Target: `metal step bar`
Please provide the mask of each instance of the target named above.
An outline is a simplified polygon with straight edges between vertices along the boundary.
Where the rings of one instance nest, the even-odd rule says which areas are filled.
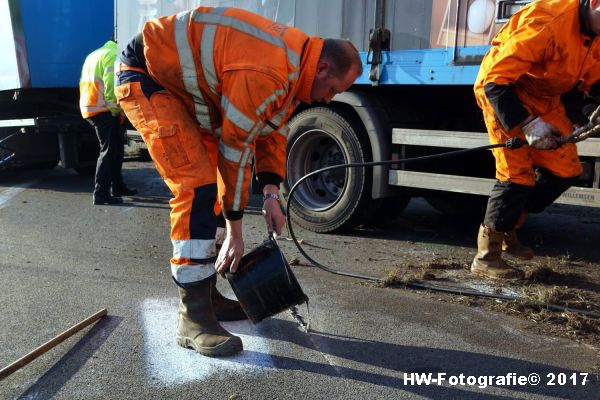
[[[471,132],[411,129],[394,128],[392,132],[392,143],[396,144],[426,146],[431,147],[465,148],[473,148],[490,144],[488,134],[484,132]],[[580,156],[600,157],[600,138],[591,138],[584,141],[577,143],[578,152]]]
[[[491,179],[419,172],[398,170],[389,170],[389,184],[392,185],[424,189],[436,190],[489,196],[495,180]],[[600,190],[591,188],[572,187],[556,200],[556,203],[583,206],[600,207]]]
[[[390,170],[388,181],[390,185],[479,195],[489,195],[495,180],[491,179],[432,173],[398,170]],[[474,132],[441,131],[394,128],[392,142],[396,144],[451,148],[473,148],[489,144],[488,133]],[[556,203],[583,206],[600,207],[600,189],[577,187],[572,187],[557,199]],[[580,156],[600,157],[600,139],[592,138],[577,144]]]

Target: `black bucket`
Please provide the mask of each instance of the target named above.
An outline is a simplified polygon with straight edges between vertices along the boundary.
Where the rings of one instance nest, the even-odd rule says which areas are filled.
[[[290,267],[277,244],[274,238],[270,238],[241,258],[236,274],[226,273],[226,277],[248,318],[255,324],[266,318],[297,305],[308,302],[308,298],[303,292]]]

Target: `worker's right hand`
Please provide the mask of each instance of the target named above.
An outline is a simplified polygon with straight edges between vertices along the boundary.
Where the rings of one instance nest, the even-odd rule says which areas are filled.
[[[522,130],[530,147],[541,150],[546,150],[558,148],[562,144],[560,131],[554,126],[544,121],[541,117],[538,116],[533,119],[521,127]]]
[[[219,252],[215,264],[215,268],[217,273],[224,277],[226,272],[236,273],[239,263],[244,252],[244,245],[242,231],[242,219],[233,221],[226,220],[226,234],[225,239]]]

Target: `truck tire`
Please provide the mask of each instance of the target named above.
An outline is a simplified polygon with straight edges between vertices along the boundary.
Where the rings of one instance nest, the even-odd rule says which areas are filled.
[[[347,163],[357,163],[370,161],[370,152],[362,123],[350,113],[337,109],[322,107],[316,107],[301,112],[290,121],[287,151],[287,176],[282,186],[283,202],[287,204],[289,190],[300,178],[313,171],[329,166]],[[309,179],[296,189],[290,207],[292,220],[306,229],[316,232],[332,232],[351,228],[360,223],[362,208],[370,202],[371,180],[370,174],[361,167],[328,171]]]

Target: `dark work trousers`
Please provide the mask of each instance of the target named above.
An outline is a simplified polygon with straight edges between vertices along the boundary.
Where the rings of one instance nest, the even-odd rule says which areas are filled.
[[[94,196],[110,196],[111,183],[113,188],[123,188],[122,168],[124,153],[124,147],[123,134],[121,130],[121,125],[119,121],[119,116],[114,116],[109,112],[105,112],[89,118],[87,120],[94,128],[100,144],[100,151],[96,166],[95,179]]]

